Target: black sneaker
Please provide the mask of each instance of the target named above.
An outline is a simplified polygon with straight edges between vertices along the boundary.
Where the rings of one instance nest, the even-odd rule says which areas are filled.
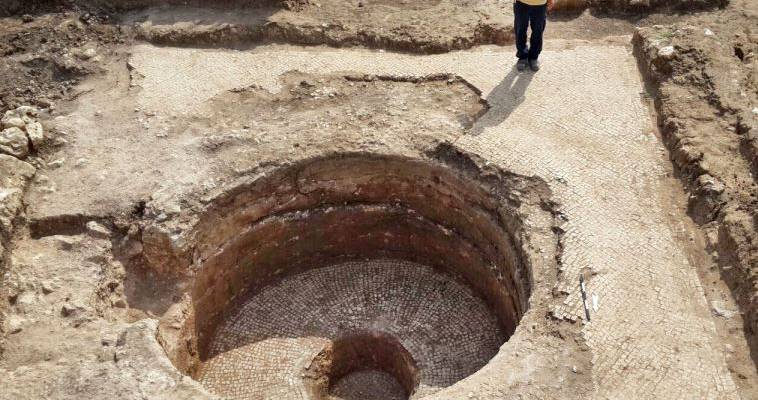
[[[519,59],[516,65],[518,71],[523,71],[526,69],[527,65],[527,59]]]
[[[529,65],[532,71],[536,72],[539,71],[540,67],[540,64],[539,60],[535,59],[533,60],[529,60]]]

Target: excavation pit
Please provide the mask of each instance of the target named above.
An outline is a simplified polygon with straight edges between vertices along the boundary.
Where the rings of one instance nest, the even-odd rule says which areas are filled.
[[[176,364],[199,380],[209,391],[230,399],[287,398],[338,399],[367,398],[420,398],[452,385],[483,368],[513,333],[529,305],[533,277],[529,257],[524,256],[517,196],[511,193],[516,177],[495,170],[483,172],[468,159],[449,158],[447,162],[379,156],[349,155],[307,161],[251,180],[215,199],[197,228],[191,314],[183,331],[188,345],[169,353]]]
[[[418,385],[418,368],[410,352],[392,335],[378,332],[364,332],[336,340],[328,351],[327,358],[331,357],[328,376],[329,380],[328,391],[331,396],[348,400],[368,397],[388,399],[407,399],[411,393],[415,392]]]
[[[207,361],[203,366],[199,379],[210,390],[227,398],[240,399],[255,398],[256,394],[299,376],[304,371],[310,371],[304,385],[313,393],[331,393],[334,398],[349,399],[361,395],[388,398],[406,398],[413,393],[429,393],[448,386],[478,370],[495,355],[506,337],[490,309],[472,290],[429,267],[403,261],[389,260],[372,260],[346,263],[315,269],[286,278],[254,295],[222,323],[211,342]],[[242,371],[236,369],[250,359],[260,360],[254,368]],[[302,365],[290,360],[295,355],[302,359]],[[368,393],[368,387],[374,387],[374,393]]]

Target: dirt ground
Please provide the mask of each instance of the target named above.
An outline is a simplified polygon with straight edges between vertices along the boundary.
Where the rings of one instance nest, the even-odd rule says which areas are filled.
[[[718,263],[722,278],[726,281],[745,315],[744,329],[751,343],[751,351],[754,361],[758,352],[758,306],[756,294],[758,251],[758,190],[755,177],[758,172],[758,65],[758,30],[754,27],[758,14],[758,6],[753,2],[735,2],[729,8],[716,12],[688,17],[675,24],[644,28],[636,32],[634,40],[642,71],[648,76],[654,91],[659,123],[678,175],[685,183],[690,194],[688,205],[689,214],[705,230],[708,240],[707,247]]]
[[[246,190],[247,180],[313,157],[354,152],[428,158],[443,142],[461,145],[508,121],[512,103],[519,107],[531,82],[517,76],[483,92],[485,79],[440,72],[424,76],[355,72],[374,68],[370,61],[362,64],[363,50],[408,59],[407,71],[426,70],[427,62],[470,68],[465,51],[513,46],[511,1],[479,0],[229,1],[207,6],[206,2],[93,1],[72,1],[8,2],[0,6],[0,115],[5,115],[0,146],[0,295],[0,370],[10,372],[0,379],[0,398],[139,398],[212,398],[212,394],[177,369],[197,348],[186,336],[188,289],[194,278],[168,276],[183,266],[209,257],[183,241],[202,238],[203,214],[218,198]],[[573,51],[584,46],[617,46],[632,50],[646,86],[639,93],[658,129],[672,172],[653,193],[668,211],[675,241],[699,279],[697,284],[681,283],[681,288],[702,287],[707,314],[693,305],[681,313],[715,326],[714,345],[704,345],[703,353],[725,362],[727,373],[714,372],[720,392],[699,391],[699,397],[758,399],[758,3],[752,0],[708,1],[587,0],[558,2],[559,10],[550,15],[548,51]],[[570,252],[570,235],[556,221],[540,222],[558,236],[555,243],[544,231],[522,239],[537,259],[545,248],[555,247],[549,258],[562,271],[533,307],[544,315],[529,314],[507,346],[470,383],[483,388],[481,393],[443,390],[438,398],[501,398],[497,362],[521,365],[505,377],[517,395],[554,398],[569,390],[572,398],[603,398],[615,372],[597,352],[591,324],[569,310],[581,306],[569,298],[579,289],[561,257],[583,258]],[[510,200],[532,211],[532,195],[544,200],[544,212],[559,220],[564,217],[535,183],[524,184]],[[307,55],[338,49],[356,49],[357,57],[314,73]],[[687,381],[679,392],[641,385],[638,391],[621,391],[629,398],[686,398]],[[694,365],[684,344],[649,351]],[[589,267],[580,272],[599,293],[606,275]],[[654,381],[656,368],[627,354],[624,358]],[[496,162],[492,153],[460,164],[476,169]],[[231,72],[204,71],[194,63],[201,57]],[[549,178],[528,170],[512,174],[518,182]],[[242,83],[260,76],[250,65],[273,71],[254,86]],[[250,209],[229,222],[233,226],[257,211]],[[626,351],[632,332],[613,346]],[[188,85],[180,80],[197,75],[210,77]],[[102,376],[117,376],[101,391]],[[151,58],[166,49],[162,63]],[[279,71],[278,64],[303,67]]]

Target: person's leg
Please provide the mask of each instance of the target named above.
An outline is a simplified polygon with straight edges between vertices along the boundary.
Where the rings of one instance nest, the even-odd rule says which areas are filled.
[[[514,28],[517,53],[516,55],[520,60],[528,58],[529,50],[527,46],[527,33],[529,22],[529,6],[518,1],[514,1]]]
[[[528,54],[528,58],[531,60],[537,60],[541,52],[543,43],[543,33],[546,26],[547,8],[546,4],[541,6],[530,6],[529,13],[529,20],[532,32],[531,31],[530,44]]]

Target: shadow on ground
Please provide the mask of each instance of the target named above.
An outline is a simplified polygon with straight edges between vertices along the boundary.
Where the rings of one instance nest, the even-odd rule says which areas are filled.
[[[478,135],[488,128],[500,125],[515,111],[524,100],[526,91],[533,77],[534,73],[529,71],[519,72],[514,65],[501,82],[491,91],[486,100],[490,108],[474,125],[471,130],[471,135]]]

